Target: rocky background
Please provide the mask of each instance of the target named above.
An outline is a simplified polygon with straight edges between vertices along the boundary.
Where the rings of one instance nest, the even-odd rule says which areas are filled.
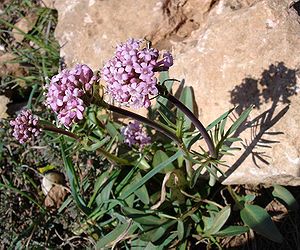
[[[249,118],[249,122],[241,131],[240,135],[244,140],[240,146],[242,150],[228,160],[232,168],[224,170],[228,176],[222,183],[227,184],[267,184],[300,185],[300,117],[299,113],[300,101],[298,93],[300,84],[300,3],[286,0],[128,0],[52,0],[45,2],[48,6],[57,9],[59,21],[56,30],[56,36],[61,46],[61,55],[69,67],[77,63],[85,63],[97,70],[112,56],[116,44],[125,41],[129,38],[146,38],[152,41],[155,48],[171,50],[174,56],[174,64],[170,72],[171,78],[184,79],[186,84],[193,87],[199,117],[206,126],[223,113],[234,106],[238,106],[237,115],[250,105],[255,107]]]

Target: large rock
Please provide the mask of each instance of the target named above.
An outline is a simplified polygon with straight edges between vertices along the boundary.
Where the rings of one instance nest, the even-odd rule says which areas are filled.
[[[100,1],[83,1],[68,0],[54,2],[60,16],[56,34],[62,46],[62,53],[69,67],[78,62],[87,63],[97,70],[112,55],[115,44],[130,37],[150,37],[159,48],[172,48],[175,60],[175,64],[171,70],[171,76],[178,79],[185,78],[187,84],[194,88],[199,117],[206,125],[234,105],[240,105],[236,112],[240,113],[248,106],[252,104],[256,107],[249,116],[252,127],[246,126],[239,135],[244,139],[243,150],[228,160],[232,167],[227,171],[228,177],[223,184],[246,183],[256,184],[261,183],[268,184],[275,183],[293,185],[300,185],[300,135],[299,130],[300,118],[298,114],[300,101],[296,95],[299,87],[300,45],[300,19],[289,0],[212,0],[198,1],[194,0],[144,1],[140,0],[136,1],[124,0],[121,5],[118,0]]]
[[[228,159],[232,167],[226,172],[229,176],[223,183],[249,183],[256,184],[261,183],[268,184],[275,183],[291,185],[300,185],[300,118],[299,114],[300,102],[299,98],[296,94],[299,89],[300,43],[300,30],[299,17],[295,11],[288,6],[289,1],[276,0],[257,1],[250,6],[234,9],[226,7],[225,1],[220,1],[207,20],[206,27],[193,33],[186,44],[179,44],[175,46],[175,64],[171,71],[171,75],[179,78],[185,78],[187,83],[194,87],[200,118],[206,125],[234,105],[239,105],[238,114],[252,103],[256,108],[251,112],[249,120],[254,127],[245,129],[240,135],[244,140],[245,148],[232,159]]]
[[[149,0],[145,1],[141,0],[134,1],[130,0],[125,0],[121,3],[117,0],[93,1],[94,0],[86,1],[67,0],[65,1],[56,1],[55,6],[58,10],[58,24],[55,33],[62,47],[61,54],[65,59],[66,63],[70,65],[77,63],[84,63],[88,64],[95,69],[102,67],[107,59],[111,57],[117,44],[122,41],[126,41],[130,37],[144,37],[152,32],[153,27],[157,27],[162,20],[162,3],[158,0]]]
[[[205,17],[209,11],[212,0],[178,0],[174,1],[164,0],[123,0],[121,4],[119,0],[102,0],[104,1],[86,0],[80,1],[74,0],[57,1],[53,5],[58,11],[58,24],[55,33],[61,45],[61,56],[64,58],[67,65],[73,65],[77,63],[86,63],[96,70],[103,66],[106,61],[111,57],[117,44],[126,40],[131,37],[136,38],[146,38],[151,40],[159,47],[170,48],[175,41],[181,41],[190,35],[192,31],[200,27],[204,22]]]

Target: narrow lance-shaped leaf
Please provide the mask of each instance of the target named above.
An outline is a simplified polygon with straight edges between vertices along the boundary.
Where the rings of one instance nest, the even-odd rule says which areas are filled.
[[[155,175],[161,171],[171,163],[176,160],[179,156],[183,155],[183,152],[180,150],[172,156],[167,160],[158,165],[157,167],[153,169],[144,176],[143,177],[141,180],[136,183],[133,184],[130,190],[127,191],[120,195],[119,199],[125,199],[143,185],[150,179]]]
[[[108,245],[109,244],[111,244],[124,234],[130,225],[130,223],[126,223],[116,226],[114,230],[113,230],[109,233],[103,237],[98,241],[96,245],[96,249],[102,249]]]
[[[258,233],[275,242],[281,243],[283,240],[283,238],[281,234],[272,220],[269,214],[263,208],[256,205],[251,205],[245,204],[244,208],[240,211],[241,219],[242,217],[243,222],[251,228]]]
[[[230,206],[226,206],[219,212],[218,213],[215,217],[212,223],[212,226],[204,233],[207,235],[211,235],[217,233],[223,226],[226,222],[230,215],[231,211],[231,210]]]
[[[181,94],[180,99],[180,100],[187,108],[193,112],[194,107],[193,102],[193,97],[192,88],[190,87],[184,87]],[[177,117],[180,118],[182,117],[184,120],[183,128],[186,129],[190,129],[191,125],[191,122],[188,117],[186,117],[182,111],[178,110],[177,113]]]
[[[274,189],[272,193],[272,194],[277,200],[283,204],[290,210],[296,210],[300,207],[299,206],[296,200],[292,194],[285,188],[282,186],[278,185],[274,185]]]
[[[225,237],[233,236],[238,235],[245,233],[249,231],[249,227],[247,226],[230,226],[214,234],[214,236]]]

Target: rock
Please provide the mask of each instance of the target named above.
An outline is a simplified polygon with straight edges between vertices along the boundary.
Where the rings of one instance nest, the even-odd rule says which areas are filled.
[[[25,74],[25,70],[21,67],[19,63],[16,62],[17,60],[15,55],[11,53],[6,53],[2,55],[0,55],[0,77],[1,77],[9,75],[13,75],[17,77]]]
[[[15,27],[12,31],[12,33],[14,37],[17,42],[22,42],[22,41],[27,33],[33,28],[38,18],[38,17],[36,14],[32,13],[22,18],[14,25]]]
[[[175,64],[171,71],[171,76],[180,79],[185,78],[187,84],[193,86],[198,107],[200,119],[207,125],[216,118],[234,105],[241,105],[237,110],[238,114],[251,104],[255,105],[255,109],[251,113],[249,119],[253,124],[254,128],[246,128],[240,135],[244,140],[245,149],[228,159],[231,167],[227,172],[228,178],[224,180],[223,184],[270,184],[275,183],[287,185],[300,185],[300,136],[299,132],[300,116],[298,115],[300,104],[299,96],[296,95],[299,90],[300,42],[300,32],[299,17],[294,10],[288,8],[289,1],[267,1],[256,1],[250,6],[245,6],[238,9],[227,8],[225,1],[220,1],[208,18],[205,27],[194,32],[185,44],[177,44],[174,49],[175,53]]]
[[[28,75],[28,73],[26,69],[20,65],[17,61],[18,61],[17,56],[11,53],[6,53],[2,55],[0,55],[0,79],[1,77],[10,76],[14,76],[19,86],[24,87],[26,87],[25,81],[22,78],[22,76],[24,76]]]
[[[54,9],[55,8],[54,3],[55,5],[55,0],[44,0],[40,3],[42,7],[51,8],[49,9]]]
[[[89,65],[94,69],[98,69],[103,66],[106,61],[111,57],[117,44],[128,39],[130,37],[142,38],[151,33],[153,27],[157,27],[162,20],[161,0],[150,0],[146,1],[140,0],[135,1],[127,0],[122,1],[122,5],[119,0],[101,1],[81,1],[68,0],[64,1],[56,1],[55,6],[58,11],[58,24],[55,33],[59,42],[62,46],[61,55],[65,60],[69,67],[77,63],[85,63]]]
[[[0,95],[0,119],[7,118],[8,116],[6,112],[7,110],[7,105],[10,101],[10,99],[3,95]]]
[[[300,117],[298,113],[300,101],[296,94],[299,89],[300,43],[300,29],[298,13],[288,0],[212,0],[198,1],[194,0],[142,1],[134,1],[124,0],[121,6],[117,0],[103,1],[83,1],[67,0],[55,2],[59,17],[56,35],[62,47],[62,53],[68,66],[72,66],[76,63],[86,63],[98,70],[112,54],[116,43],[124,41],[131,37],[150,37],[159,48],[173,49],[175,63],[170,72],[171,77],[182,79],[194,89],[200,119],[206,125],[235,105],[241,105],[237,110],[239,114],[250,104],[256,105],[249,118],[255,126],[251,128],[247,127],[239,134],[245,141],[240,146],[246,148],[227,160],[232,167],[227,171],[228,179],[222,180],[224,184],[268,184],[300,185],[300,136],[299,132]]]
[[[205,14],[208,10],[210,5],[213,0],[206,0],[200,1],[194,0],[190,1],[182,0],[171,1],[151,0],[146,1],[140,0],[135,1],[129,0],[123,0],[121,5],[119,0],[101,1],[86,1],[66,0],[64,1],[55,1],[55,7],[58,11],[58,23],[55,34],[61,46],[61,54],[68,66],[72,66],[77,63],[85,63],[91,66],[95,70],[103,66],[106,61],[111,57],[117,44],[126,41],[129,37],[138,38],[147,38],[154,42],[158,47],[169,48],[174,41],[181,41],[188,36],[193,30],[198,28],[203,22]],[[197,9],[194,8],[196,4]]]

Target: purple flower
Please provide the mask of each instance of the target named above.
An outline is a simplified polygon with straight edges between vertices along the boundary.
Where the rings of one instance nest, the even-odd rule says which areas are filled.
[[[41,130],[38,126],[38,118],[33,115],[31,110],[22,110],[20,114],[15,118],[15,120],[10,121],[10,124],[13,128],[13,136],[22,144],[34,137],[38,136]]]
[[[130,146],[131,147],[134,145],[141,147],[143,147],[151,142],[151,138],[148,136],[141,123],[134,121],[135,122],[130,122],[127,126],[122,128],[121,131],[124,137],[124,142]]]
[[[106,63],[102,71],[102,75],[107,84],[107,91],[117,102],[136,108],[144,107],[148,108],[150,105],[150,96],[159,94],[156,86],[157,80],[155,72],[164,70],[168,70],[173,63],[172,55],[168,52],[164,53],[163,57],[159,62],[159,51],[153,48],[141,48],[141,40],[129,39],[126,43],[118,45],[114,57]]]
[[[94,75],[92,70],[86,65],[79,64],[74,68],[70,70],[66,69],[60,72],[59,74],[52,77],[48,90],[46,101],[46,104],[56,113],[60,123],[66,127],[70,127],[74,123],[78,122],[78,121],[83,119],[83,114],[86,106],[85,101],[88,92],[92,87],[93,83],[97,81],[97,77]]]

